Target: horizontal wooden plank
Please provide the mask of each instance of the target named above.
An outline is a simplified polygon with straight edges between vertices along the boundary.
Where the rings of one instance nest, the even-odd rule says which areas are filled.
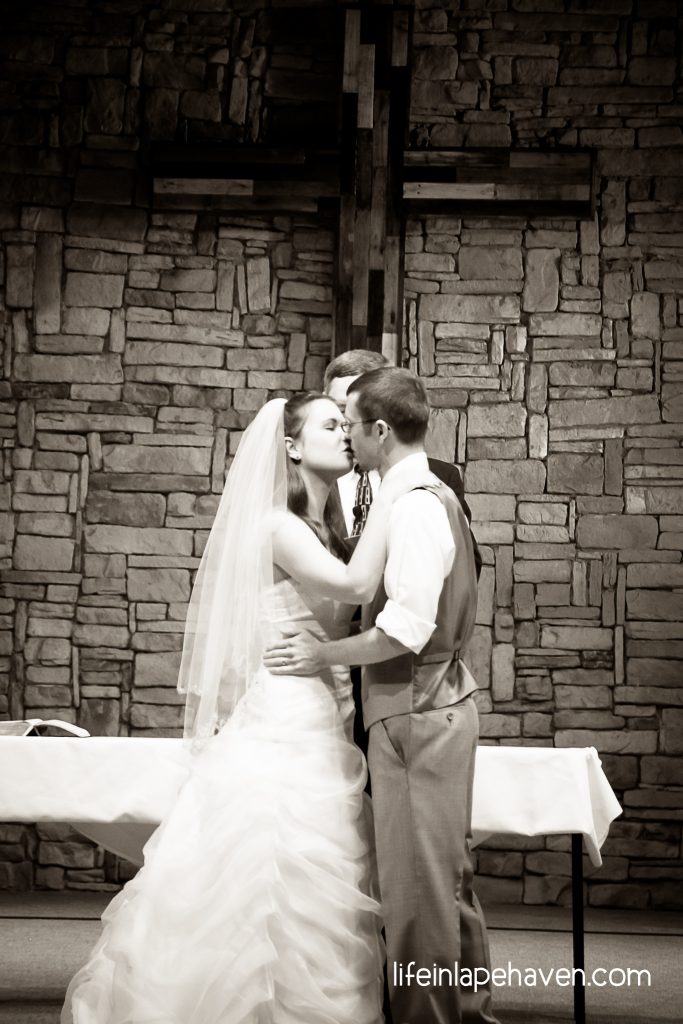
[[[316,214],[320,212],[320,204],[317,199],[303,196],[285,196],[279,197],[195,195],[156,194],[154,198],[154,209],[180,210],[189,211],[199,210],[212,211],[228,211],[282,213],[299,212]]]
[[[254,180],[229,178],[154,178],[154,192],[158,194],[249,196],[254,194]]]
[[[152,144],[150,154],[152,166],[167,162],[195,163],[204,165],[208,163],[227,164],[252,163],[265,164],[304,164],[314,156],[320,159],[336,157],[336,151],[322,149],[278,146],[274,147],[265,146],[231,145],[212,143],[166,142]]]
[[[498,200],[505,201],[539,200],[590,201],[591,192],[589,184],[560,184],[550,181],[543,181],[535,183],[457,182],[405,182],[403,190],[404,199]]]
[[[551,182],[540,182],[535,185],[531,184],[525,185],[512,185],[500,184],[496,186],[496,198],[503,200],[534,199],[542,200],[555,199],[571,202],[590,201],[591,195],[590,183],[572,184],[559,184]]]
[[[242,194],[263,193],[280,194],[284,182],[302,184],[302,189],[306,194],[332,196],[338,195],[340,171],[338,158],[321,160],[314,154],[308,161],[303,163],[229,163],[206,165],[178,164],[153,167],[154,191],[160,194],[184,193],[189,194]],[[175,171],[169,173],[171,165]]]
[[[338,182],[295,180],[269,181],[254,181],[254,195],[263,197],[270,196],[301,196],[321,198],[335,198],[339,196],[340,190]]]
[[[591,176],[589,170],[579,170],[558,167],[536,168],[485,167],[481,166],[460,167],[424,165],[426,166],[405,168],[403,177],[406,182],[459,182],[482,183],[493,182],[513,184],[535,183],[541,176],[544,180],[552,181],[558,184],[581,184],[590,182]]]
[[[456,213],[474,205],[483,212],[534,210],[538,212],[585,216],[590,214],[594,203],[592,155],[590,151],[554,153],[494,149],[467,151],[444,150],[434,151],[405,151],[403,198],[412,215],[429,210]]]
[[[403,191],[404,199],[440,199],[444,198],[463,199],[495,199],[495,183],[424,182],[411,182],[404,182]]]
[[[552,218],[558,217],[577,219],[588,219],[593,217],[594,212],[590,200],[574,201],[551,199],[531,201],[527,200],[510,201],[497,198],[488,200],[456,199],[420,199],[404,200],[404,215],[410,218],[429,216],[446,217],[470,215],[500,217],[529,217],[529,215]]]
[[[407,149],[404,153],[404,166],[408,167],[429,165],[446,166],[466,166],[471,165],[494,166],[509,166],[509,150],[505,149],[469,150],[417,150]]]
[[[592,165],[592,157],[590,152],[548,152],[528,150],[512,150],[500,148],[488,149],[454,150],[406,150],[404,154],[404,163],[406,167],[426,166],[443,167],[505,167],[513,169],[566,169],[576,172],[588,172]]]
[[[301,163],[276,162],[270,163],[233,163],[226,161],[221,164],[197,164],[178,162],[153,165],[152,172],[155,178],[213,178],[267,180],[276,180],[286,177],[299,180],[337,180],[339,175],[339,156],[332,161],[326,162],[312,160]]]
[[[565,151],[555,152],[535,152],[528,150],[510,150],[510,167],[521,167],[531,168],[540,167],[569,167],[579,170],[589,170],[592,164],[592,154],[588,152],[569,152]]]

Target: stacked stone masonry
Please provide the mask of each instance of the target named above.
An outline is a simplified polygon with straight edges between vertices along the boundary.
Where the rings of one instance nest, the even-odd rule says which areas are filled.
[[[595,906],[680,907],[683,740],[683,448],[683,114],[680,13],[672,0],[417,1],[415,15],[410,144],[419,147],[595,147],[599,208],[594,220],[442,215],[408,222],[406,236],[404,357],[428,385],[433,407],[431,453],[461,463],[484,561],[475,636],[467,658],[479,682],[482,741],[514,745],[596,746],[625,810],[606,842],[603,868],[587,870],[588,901]],[[183,707],[175,689],[184,619],[193,578],[240,433],[267,398],[319,385],[330,349],[336,223],[332,217],[161,211],[152,204],[144,151],[149,140],[179,138],[253,142],[262,139],[279,94],[291,99],[296,71],[326,81],[312,54],[269,37],[262,3],[186,0],[124,6],[69,0],[14,16],[2,38],[4,86],[0,103],[0,235],[2,243],[1,546],[0,717],[59,717],[105,735],[179,735]],[[0,886],[114,889],[131,869],[61,826],[0,825]],[[567,904],[570,896],[569,839],[500,837],[478,852],[480,890],[488,900]]]

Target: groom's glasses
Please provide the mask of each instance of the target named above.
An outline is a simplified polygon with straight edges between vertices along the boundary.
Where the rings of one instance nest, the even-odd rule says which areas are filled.
[[[348,435],[351,431],[351,428],[356,425],[377,422],[377,417],[372,419],[365,419],[354,421],[346,420],[341,424],[343,432]]]

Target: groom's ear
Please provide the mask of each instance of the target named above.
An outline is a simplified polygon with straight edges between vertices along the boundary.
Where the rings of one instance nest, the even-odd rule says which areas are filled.
[[[383,443],[386,439],[391,429],[390,425],[385,421],[381,419],[377,419],[375,424],[377,431],[378,442]]]

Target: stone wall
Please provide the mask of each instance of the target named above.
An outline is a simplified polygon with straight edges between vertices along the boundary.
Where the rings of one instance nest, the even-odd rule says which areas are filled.
[[[8,54],[0,129],[0,223],[3,264],[2,504],[0,716],[61,718],[103,735],[179,735],[182,702],[175,690],[185,615],[191,584],[240,433],[267,398],[320,385],[330,350],[334,223],[321,218],[163,212],[150,204],[146,143],[175,137],[250,142],[269,135],[265,127],[295,108],[294,72],[323,81],[309,47],[273,38],[257,5],[245,3],[242,17],[211,0],[160,4],[58,4],[17,19],[0,43]],[[0,824],[0,886],[111,888],[129,871],[62,826],[24,827]]]
[[[612,827],[600,872],[589,871],[589,901],[593,905],[680,907],[683,723],[681,692],[683,645],[683,450],[683,128],[680,13],[675,3],[633,3],[629,0],[509,2],[442,4],[418,3],[411,121],[412,143],[420,147],[595,147],[599,211],[594,221],[513,217],[431,217],[409,223],[406,249],[407,355],[430,389],[435,412],[434,448],[466,465],[465,483],[485,561],[480,585],[477,633],[469,658],[480,685],[481,732],[488,742],[596,747],[626,812]],[[500,839],[479,854],[480,889],[488,899],[567,903],[570,896],[570,845],[565,837],[544,841]]]
[[[422,373],[435,407],[431,448],[466,465],[465,480],[484,557],[477,630],[469,658],[478,679],[485,742],[596,746],[626,812],[611,830],[603,868],[588,879],[590,903],[666,907],[680,904],[683,738],[681,701],[683,501],[680,488],[683,190],[680,30],[674,2],[522,0],[417,1],[410,141],[416,146],[596,147],[600,206],[595,222],[514,217],[432,217],[407,224],[405,359]],[[175,735],[182,717],[175,682],[189,588],[239,434],[266,397],[319,384],[330,346],[335,221],[311,216],[263,216],[161,211],[150,202],[147,145],[156,139],[267,141],[271,125],[296,125],[306,74],[324,99],[331,65],[305,45],[275,32],[259,4],[203,0],[109,3],[22,6],[0,42],[6,58],[0,107],[0,230],[3,265],[2,502],[0,716],[63,717],[102,734]],[[0,825],[0,886],[114,888],[129,870],[62,827]],[[567,839],[491,841],[478,855],[481,891],[491,900],[566,903],[570,895]]]

